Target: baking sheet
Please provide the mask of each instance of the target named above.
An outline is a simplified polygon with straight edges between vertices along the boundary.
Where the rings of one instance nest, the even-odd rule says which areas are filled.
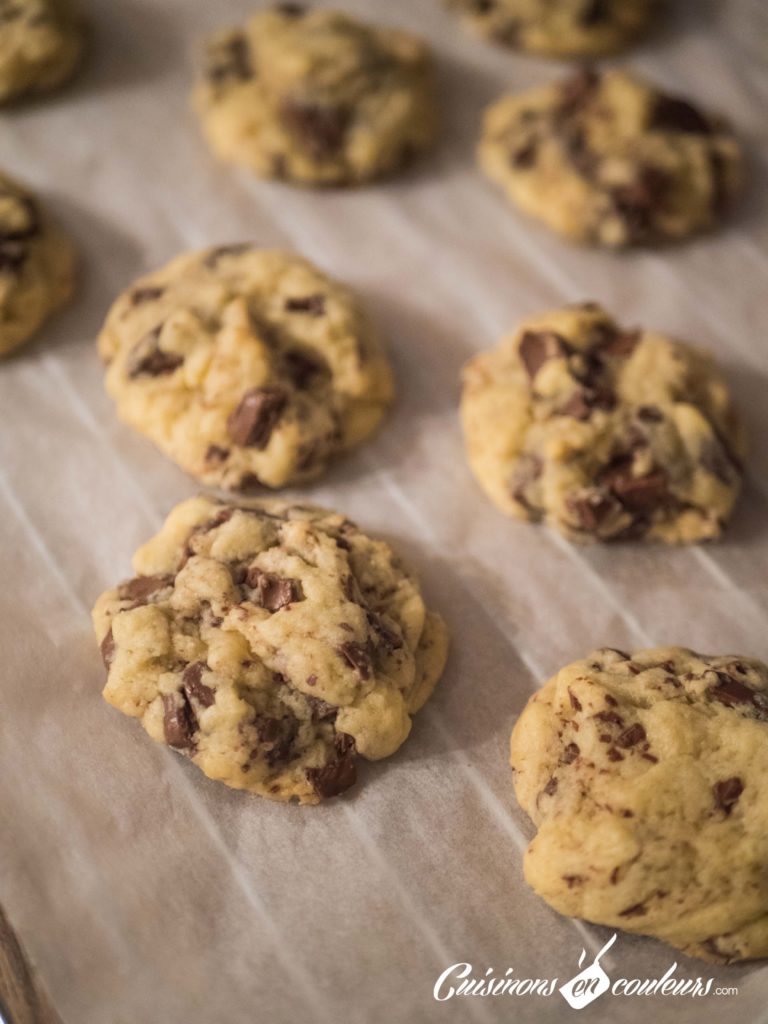
[[[559,667],[596,647],[673,643],[768,658],[768,418],[765,319],[768,218],[765,201],[768,10],[761,0],[680,0],[667,29],[626,58],[671,88],[688,91],[733,117],[751,150],[753,188],[726,230],[675,250],[623,256],[572,249],[510,210],[473,168],[472,149],[481,108],[502,90],[549,80],[561,66],[493,49],[459,30],[435,0],[337,0],[347,10],[424,33],[438,49],[446,135],[438,152],[398,181],[353,192],[309,192],[257,181],[212,163],[188,107],[188,90],[201,33],[244,18],[253,5],[245,0],[83,0],[93,24],[92,62],[70,91],[0,117],[1,166],[41,190],[80,248],[83,266],[78,301],[34,343],[0,367],[0,603],[0,898],[32,955],[66,1024],[337,1021],[342,1014],[364,1022],[554,1021],[572,1013],[559,996],[433,1000],[436,976],[456,961],[530,978],[572,978],[583,946],[593,956],[611,932],[559,918],[521,880],[521,853],[533,830],[515,803],[506,762],[508,733],[529,692]],[[168,509],[198,488],[147,442],[119,424],[103,390],[93,340],[112,297],[135,277],[188,248],[243,239],[295,248],[360,291],[390,343],[401,392],[395,413],[375,440],[302,495],[339,508],[406,552],[420,569],[430,600],[449,621],[454,645],[447,673],[404,748],[386,763],[366,766],[356,793],[318,809],[276,805],[227,790],[148,738],[99,699],[103,673],[87,616],[96,594],[127,574],[133,549],[155,531]],[[506,521],[485,500],[465,466],[456,412],[459,366],[530,312],[585,298],[598,299],[628,323],[642,323],[709,346],[727,363],[753,439],[749,482],[725,542],[693,550],[575,549],[545,530]],[[740,990],[738,996],[653,1000],[657,1024],[761,1019],[768,972],[762,964],[718,969],[680,957],[659,943],[622,935],[602,962],[612,977],[658,977],[677,959],[679,976],[705,975]],[[646,999],[605,996],[580,1013],[591,1021],[640,1021],[650,1012]]]

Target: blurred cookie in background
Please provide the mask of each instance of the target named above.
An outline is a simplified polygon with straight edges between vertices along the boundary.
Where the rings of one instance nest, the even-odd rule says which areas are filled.
[[[0,357],[32,337],[49,317],[70,300],[74,289],[75,255],[72,245],[46,213],[37,199],[26,188],[0,173]]]
[[[208,41],[204,68],[193,97],[210,147],[221,160],[248,168],[259,176],[312,185],[354,185],[395,172],[434,141],[437,120],[430,54],[424,42],[406,32],[371,26],[338,12],[306,9],[301,5],[284,3],[255,15],[241,28],[222,31]]]
[[[487,39],[534,54],[552,57],[595,57],[620,51],[630,45],[648,28],[660,4],[657,0],[445,0],[448,7],[462,16],[468,25]]]
[[[83,26],[74,5],[67,0],[0,0],[0,104],[22,97],[52,91],[67,81],[76,70],[81,60],[84,44]]]
[[[608,247],[621,247],[677,241],[714,226],[723,219],[742,183],[743,159],[741,147],[726,121],[627,72],[586,70],[561,82],[501,98],[486,111],[478,153],[480,166],[517,206],[571,241]]]

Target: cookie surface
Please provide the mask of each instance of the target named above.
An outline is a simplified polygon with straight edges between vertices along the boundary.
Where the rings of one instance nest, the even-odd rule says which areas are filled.
[[[512,734],[511,755],[517,799],[539,829],[524,859],[525,879],[559,913],[659,938],[695,957],[722,962],[768,956],[768,787],[768,665],[747,658],[701,656],[683,648],[670,647],[627,654],[605,648],[563,669],[530,699]]]
[[[430,57],[424,42],[404,32],[370,26],[335,11],[309,11],[298,4],[282,4],[252,17],[243,28],[224,31],[209,39],[203,75],[195,91],[194,101],[210,146],[220,159],[248,168],[260,176],[313,185],[355,184],[393,172],[434,140],[436,120]]]
[[[730,515],[741,485],[744,441],[726,383],[710,356],[692,347],[646,330],[623,330],[597,304],[583,304],[529,318],[494,350],[476,356],[465,367],[461,409],[468,459],[481,486],[502,511],[517,518],[546,522],[575,542],[646,539],[682,544],[716,538]]]
[[[184,502],[172,511],[159,534],[135,554],[136,577],[101,595],[93,612],[94,626],[109,673],[104,693],[107,702],[140,721],[151,737],[189,756],[209,777],[275,800],[314,803],[348,789],[356,781],[356,755],[376,760],[393,754],[409,735],[412,716],[429,697],[443,669],[448,641],[442,619],[426,610],[418,584],[386,543],[370,539],[340,514],[276,501],[237,506],[201,497]]]
[[[107,364],[106,389],[116,401],[120,419],[142,432],[191,475],[210,485],[245,491],[261,486],[277,487],[319,476],[331,458],[359,443],[375,429],[393,395],[391,371],[374,331],[349,292],[294,254],[253,249],[245,244],[182,255],[157,272],[139,280],[116,300],[99,338],[99,351]]]
[[[83,31],[79,20],[67,0],[0,0],[0,104],[21,96],[51,91],[69,79],[79,64],[83,47]]]
[[[18,183],[0,174],[0,355],[7,353],[29,339],[53,313],[69,300],[73,292],[75,259],[73,249],[68,240],[50,220],[35,197]]]
[[[647,27],[658,4],[655,0],[520,0],[446,0],[448,7],[458,12],[475,30],[488,39],[535,54],[557,57],[587,57],[613,53],[626,47]]]
[[[620,247],[678,241],[721,221],[742,181],[742,151],[726,123],[622,70],[602,72],[586,71],[564,81],[500,99],[486,112],[478,156],[483,171],[523,210],[572,241],[609,247]]]

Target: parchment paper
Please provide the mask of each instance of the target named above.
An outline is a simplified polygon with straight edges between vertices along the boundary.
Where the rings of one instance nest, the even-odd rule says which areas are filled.
[[[508,733],[529,692],[560,666],[596,647],[677,643],[768,658],[768,403],[765,322],[768,217],[765,202],[768,11],[762,0],[680,0],[666,30],[626,57],[626,62],[722,110],[737,123],[752,155],[751,192],[726,230],[670,251],[621,256],[573,249],[508,208],[472,166],[480,109],[501,91],[551,79],[564,67],[494,49],[464,33],[435,0],[337,0],[341,8],[424,33],[438,50],[446,136],[438,153],[397,181],[356,191],[310,192],[258,181],[213,164],[187,103],[198,38],[217,25],[239,22],[254,5],[244,0],[90,0],[93,58],[79,81],[62,95],[0,115],[1,165],[40,190],[82,251],[82,283],[76,303],[33,344],[0,366],[0,652],[0,897],[35,961],[66,1024],[364,1022],[555,1021],[574,1013],[559,997],[432,999],[436,977],[452,963],[564,982],[576,975],[582,947],[592,957],[611,932],[561,919],[525,887],[520,855],[533,830],[514,802],[507,760]],[[132,279],[187,248],[244,239],[295,248],[360,291],[389,341],[399,381],[399,405],[378,438],[302,495],[340,509],[397,544],[418,565],[431,601],[449,621],[453,642],[449,669],[405,747],[390,761],[367,767],[355,794],[317,809],[274,805],[210,782],[100,700],[103,673],[87,615],[98,592],[127,575],[132,550],[154,532],[171,506],[199,489],[148,443],[119,424],[103,391],[93,340],[110,301]],[[542,529],[506,521],[480,493],[465,464],[456,413],[459,366],[530,312],[585,298],[598,299],[622,317],[710,346],[727,363],[753,439],[749,483],[727,540],[713,547],[673,551],[629,546],[579,550]],[[677,959],[678,974],[711,976],[740,990],[739,996],[687,1000],[602,997],[580,1017],[595,1021],[757,1021],[764,1012],[768,969],[761,965],[714,969],[679,956],[658,942],[621,936],[602,964],[611,977],[658,977]]]

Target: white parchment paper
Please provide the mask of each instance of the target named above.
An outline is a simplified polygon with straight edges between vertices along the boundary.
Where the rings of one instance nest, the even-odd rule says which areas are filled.
[[[627,56],[626,62],[720,109],[737,123],[750,148],[752,189],[727,229],[681,248],[622,256],[572,249],[510,209],[474,169],[472,152],[480,110],[499,93],[558,76],[562,66],[494,49],[464,33],[435,0],[337,0],[347,10],[421,32],[436,45],[445,110],[445,141],[437,153],[398,181],[353,192],[309,192],[257,181],[213,164],[188,109],[188,93],[200,35],[218,25],[241,21],[253,6],[248,0],[90,0],[92,59],[81,79],[62,95],[0,115],[0,163],[41,191],[82,251],[82,282],[77,302],[34,343],[0,366],[0,899],[29,949],[66,1024],[229,1024],[352,1021],[370,1022],[561,1021],[572,1013],[560,996],[434,1001],[433,982],[452,963],[564,982],[611,937],[609,931],[561,919],[525,887],[520,854],[533,831],[514,801],[507,761],[507,735],[529,692],[562,665],[603,644],[627,646],[675,642],[710,651],[768,656],[768,410],[766,145],[768,10],[762,0],[676,0],[668,29]],[[429,597],[448,619],[454,641],[449,669],[405,747],[390,761],[365,768],[355,794],[318,809],[274,805],[214,784],[101,702],[102,670],[87,615],[97,593],[128,574],[130,554],[156,529],[171,506],[198,488],[143,439],[119,425],[103,389],[93,340],[110,301],[132,279],[187,248],[244,239],[295,248],[360,291],[388,339],[399,380],[399,403],[383,432],[304,495],[337,508],[396,543],[420,568]],[[459,366],[530,312],[586,297],[599,300],[623,317],[710,346],[727,363],[753,439],[749,483],[726,541],[693,551],[618,547],[579,550],[541,529],[504,520],[480,493],[465,465],[456,413]],[[679,976],[712,976],[740,993],[695,1000],[603,997],[580,1016],[591,1021],[757,1021],[764,1012],[768,973],[762,964],[716,969],[678,956],[657,942],[621,936],[602,962],[610,977],[658,977],[677,959]]]

